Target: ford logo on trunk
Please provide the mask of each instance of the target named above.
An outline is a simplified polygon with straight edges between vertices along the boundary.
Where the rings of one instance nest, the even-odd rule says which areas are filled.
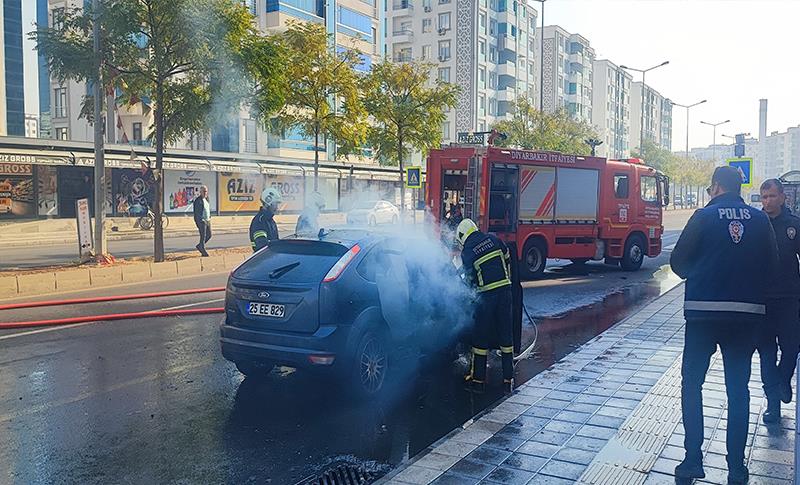
[[[258,293],[258,297],[264,299],[268,298],[270,295],[269,293],[265,291],[262,291]]]

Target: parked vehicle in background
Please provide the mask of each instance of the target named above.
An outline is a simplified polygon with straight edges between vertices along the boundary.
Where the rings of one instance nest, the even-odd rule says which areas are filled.
[[[684,206],[684,200],[682,195],[678,195],[676,194],[673,199],[673,206],[676,208],[680,207],[681,208],[685,207]]]
[[[398,208],[393,204],[387,201],[381,200],[376,200],[371,201],[359,201],[347,212],[346,219],[348,224],[366,224],[371,226],[375,226],[379,224],[395,224],[399,222],[400,212]]]
[[[431,246],[438,243],[395,233],[387,234],[372,230],[343,229],[324,232],[317,238],[292,237],[274,242],[248,259],[231,274],[226,288],[225,311],[221,326],[221,347],[223,356],[236,364],[240,372],[251,378],[263,377],[275,366],[282,365],[319,373],[346,383],[356,395],[370,397],[381,393],[389,379],[395,379],[399,364],[413,366],[422,354],[441,355],[459,340],[459,328],[467,329],[468,307],[459,303],[455,309],[450,305],[461,297],[458,291],[467,292],[445,250]],[[429,257],[440,249],[440,259]],[[464,319],[458,316],[464,308]]]
[[[609,160],[604,158],[483,146],[454,146],[432,151],[428,159],[426,203],[436,221],[443,223],[448,202],[464,200],[463,215],[476,221],[482,231],[493,233],[513,247],[520,262],[520,274],[530,279],[542,276],[548,258],[569,259],[576,263],[604,259],[629,271],[639,270],[645,256],[657,257],[662,249],[662,212],[669,199],[669,178],[637,159]]]
[[[760,210],[763,208],[760,195],[759,193],[751,193],[749,199],[749,205]]]
[[[697,197],[694,193],[690,193],[686,195],[686,205],[689,207],[696,207],[697,205]]]

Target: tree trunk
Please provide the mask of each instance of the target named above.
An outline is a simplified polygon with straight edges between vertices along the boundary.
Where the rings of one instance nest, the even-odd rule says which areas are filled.
[[[154,262],[163,262],[165,259],[163,227],[162,225],[163,179],[162,175],[164,144],[164,114],[163,109],[164,91],[163,82],[157,83],[156,98],[155,116],[156,132],[156,166],[153,172],[155,180],[154,222]]]
[[[403,151],[403,138],[402,134],[398,134],[398,158],[400,175],[401,187],[401,196],[400,215],[401,225],[405,223],[406,210],[405,205],[405,195],[404,164],[402,155]]]
[[[314,182],[313,186],[316,193],[318,190],[319,165],[319,151],[318,147],[320,134],[319,133],[319,129],[315,129],[314,162]]]

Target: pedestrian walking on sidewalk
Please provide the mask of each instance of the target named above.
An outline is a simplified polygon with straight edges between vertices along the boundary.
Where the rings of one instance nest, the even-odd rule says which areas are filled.
[[[685,459],[675,469],[676,479],[705,478],[702,460],[702,447],[704,439],[702,388],[711,358],[719,346],[722,356],[728,405],[726,445],[729,483],[746,483],[749,474],[743,460],[748,431],[750,396],[748,386],[751,373],[751,363],[756,344],[756,331],[764,322],[766,311],[766,290],[777,267],[777,249],[775,236],[768,217],[764,213],[745,204],[740,195],[742,179],[738,171],[728,166],[716,168],[707,191],[711,199],[707,206],[695,212],[684,229],[672,253],[670,262],[674,272],[686,280],[684,311],[686,322],[682,369],[681,402],[684,431]]]
[[[194,220],[198,229],[199,235],[199,242],[196,248],[204,258],[209,256],[206,250],[205,245],[212,237],[210,218],[210,204],[208,198],[208,187],[203,185],[200,189],[200,195],[194,199],[193,206],[193,212]]]
[[[779,257],[779,272],[771,283],[767,291],[767,318],[756,347],[759,351],[762,382],[768,405],[763,417],[764,423],[774,423],[780,419],[781,401],[788,404],[792,401],[792,390],[791,383],[800,346],[800,269],[798,257],[800,253],[800,218],[793,215],[785,205],[786,198],[782,182],[776,179],[771,179],[764,182],[760,189],[763,210],[770,218],[777,241]],[[781,351],[781,358],[778,364],[777,355],[778,346]]]

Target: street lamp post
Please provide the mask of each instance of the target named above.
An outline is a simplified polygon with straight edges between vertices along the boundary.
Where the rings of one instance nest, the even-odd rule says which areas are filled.
[[[686,110],[686,136],[685,155],[687,162],[689,159],[689,115],[690,109],[699,105],[707,102],[707,100],[705,99],[698,102],[689,105],[679,104],[681,103],[672,102],[673,105],[685,108]]]
[[[534,0],[541,4],[541,17],[540,40],[540,82],[539,86],[540,94],[540,99],[539,110],[543,113],[543,85],[544,73],[543,75],[544,67],[544,5],[547,0]]]
[[[699,122],[706,125],[712,126],[713,130],[712,158],[713,158],[715,164],[717,163],[716,156],[716,127],[720,126],[730,122],[731,120],[729,119],[724,121],[716,123],[712,123],[704,121]]]
[[[640,126],[640,138],[639,153],[642,157],[644,136],[644,116],[645,92],[646,82],[645,84],[646,73],[650,71],[669,64],[669,61],[665,61],[660,64],[646,69],[638,69],[623,65],[620,66],[620,68],[641,73],[642,75],[641,117]]]

